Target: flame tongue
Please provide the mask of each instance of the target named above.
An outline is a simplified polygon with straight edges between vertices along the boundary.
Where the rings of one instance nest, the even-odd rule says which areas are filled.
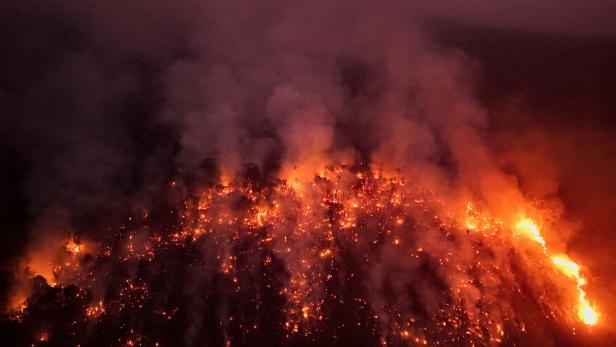
[[[575,280],[576,286],[579,296],[577,307],[577,315],[582,322],[587,325],[596,325],[598,322],[598,312],[591,306],[586,297],[586,293],[582,287],[586,284],[586,280],[580,274],[580,265],[576,263],[565,254],[551,255],[550,259],[558,271],[569,278]],[[548,253],[545,240],[541,235],[539,227],[529,218],[524,217],[516,223],[516,231],[521,235],[541,245],[544,253]]]
[[[586,280],[580,275],[580,266],[569,258],[566,254],[559,254],[551,257],[551,260],[559,271],[569,278],[574,279],[576,282],[579,295],[579,300],[577,309],[578,316],[581,321],[588,325],[595,325],[598,321],[598,314],[596,310],[592,308],[590,304],[586,298],[586,294],[582,287],[586,284]]]
[[[546,244],[545,240],[541,235],[539,229],[535,223],[529,218],[522,218],[516,225],[516,229],[519,234],[532,240],[540,244],[544,250],[544,253],[546,250]]]
[[[595,308],[593,308],[586,297],[586,292],[582,287],[586,284],[586,280],[581,276],[580,272],[581,266],[572,260],[565,254],[551,254],[546,244],[545,238],[541,235],[541,231],[537,224],[529,217],[524,215],[515,223],[513,235],[533,242],[541,246],[542,251],[546,256],[550,255],[551,262],[555,266],[556,270],[564,275],[568,278],[574,280],[578,292],[577,315],[582,322],[587,325],[597,325],[599,318],[599,314]],[[468,231],[485,231],[491,229],[494,224],[498,225],[503,222],[498,221],[494,222],[488,217],[483,215],[474,208],[472,203],[468,202],[466,208],[466,219],[464,223]]]

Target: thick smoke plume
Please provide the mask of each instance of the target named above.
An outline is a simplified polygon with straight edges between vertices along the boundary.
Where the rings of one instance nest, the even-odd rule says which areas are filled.
[[[489,113],[477,95],[481,66],[460,50],[439,43],[432,32],[435,7],[421,2],[395,1],[304,1],[226,2],[110,1],[95,5],[66,0],[52,3],[30,0],[20,4],[0,4],[3,51],[0,96],[7,151],[15,151],[26,168],[23,183],[29,225],[22,244],[3,260],[10,276],[3,329],[20,326],[24,332],[11,335],[17,344],[69,342],[122,345],[218,345],[351,343],[392,345],[570,343],[570,325],[579,326],[575,301],[586,287],[553,267],[549,256],[565,253],[568,239],[579,226],[561,217],[566,209],[557,196],[559,186],[556,165],[535,149],[495,147],[510,134],[494,140]],[[545,174],[529,180],[528,163]],[[75,321],[74,327],[53,321],[59,316]]]

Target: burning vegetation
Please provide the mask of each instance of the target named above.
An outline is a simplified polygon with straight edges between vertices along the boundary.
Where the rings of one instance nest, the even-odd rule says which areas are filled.
[[[594,233],[566,204],[578,196],[561,191],[561,176],[573,175],[573,158],[561,165],[553,156],[561,146],[574,153],[570,135],[554,146],[550,128],[517,121],[536,114],[509,100],[509,84],[519,85],[517,70],[506,65],[503,82],[485,83],[483,73],[494,67],[447,40],[473,41],[444,32],[451,24],[433,20],[431,6],[405,0],[367,1],[225,1],[108,1],[96,7],[74,0],[30,1],[0,3],[3,61],[0,65],[0,114],[8,116],[6,136],[21,166],[7,184],[20,199],[8,199],[11,210],[24,214],[12,245],[4,247],[0,272],[6,306],[0,324],[4,344],[22,346],[266,346],[289,345],[414,346],[462,346],[581,345],[610,338],[611,293],[606,294],[604,257],[591,257],[574,246],[577,237]],[[481,51],[492,44],[467,29]],[[559,105],[575,92],[553,99]],[[544,81],[529,72],[525,80]]]
[[[24,331],[23,341],[34,345],[65,344],[146,346],[171,345],[179,338],[229,345],[347,341],[355,334],[371,343],[385,345],[495,345],[520,341],[537,318],[522,312],[525,305],[535,305],[542,318],[567,330],[600,324],[600,313],[587,296],[582,268],[565,254],[552,253],[549,239],[544,239],[537,222],[523,214],[513,226],[489,216],[469,201],[458,210],[444,204],[432,191],[419,188],[399,175],[376,168],[333,167],[325,170],[295,189],[283,180],[252,176],[229,183],[206,186],[176,209],[165,212],[177,220],[173,227],[160,225],[160,218],[147,213],[110,230],[104,239],[86,248],[73,238],[57,251],[76,263],[53,264],[53,276],[33,270],[30,296],[12,312],[12,321]],[[179,328],[196,315],[203,315],[200,321],[186,330]],[[543,282],[532,278],[542,272]]]

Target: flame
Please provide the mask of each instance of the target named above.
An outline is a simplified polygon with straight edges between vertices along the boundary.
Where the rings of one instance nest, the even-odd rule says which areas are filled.
[[[525,217],[516,222],[515,228],[519,235],[523,236],[540,244],[545,252],[546,248],[546,244],[545,239],[541,236],[540,231],[538,227],[532,219]]]
[[[73,240],[70,240],[66,245],[65,247],[67,252],[71,253],[74,255],[78,255],[83,251],[83,247],[81,244],[77,243]]]
[[[556,269],[567,277],[575,280],[577,290],[579,295],[577,307],[577,314],[579,318],[584,324],[591,325],[597,324],[598,320],[598,312],[591,306],[586,297],[586,292],[581,288],[586,284],[586,280],[580,275],[580,265],[576,263],[565,254],[557,254],[550,257],[550,258]],[[518,234],[538,243],[542,246],[544,253],[548,254],[548,250],[545,240],[541,234],[538,226],[533,220],[527,217],[523,217],[517,222],[515,227]]]
[[[259,244],[273,252],[262,260],[263,267],[271,266],[273,259],[283,260],[289,269],[289,280],[278,292],[287,299],[285,328],[288,334],[309,334],[315,321],[327,318],[324,308],[326,288],[323,283],[332,280],[337,272],[338,258],[344,258],[345,246],[358,243],[363,247],[397,246],[394,255],[408,254],[412,258],[431,257],[442,266],[450,266],[462,272],[454,294],[464,298],[475,288],[465,280],[463,271],[452,252],[440,252],[444,247],[435,247],[431,236],[415,241],[407,235],[417,224],[409,212],[420,208],[430,219],[428,227],[435,226],[450,233],[460,232],[460,240],[495,239],[506,248],[540,244],[544,252],[528,252],[529,256],[545,262],[564,275],[560,282],[569,289],[577,288],[575,312],[583,324],[594,325],[599,322],[599,313],[589,302],[583,289],[587,281],[580,275],[581,267],[565,254],[555,253],[548,248],[549,243],[541,234],[542,221],[536,222],[523,213],[516,221],[484,210],[482,205],[466,200],[446,214],[434,207],[442,202],[432,198],[431,192],[404,185],[404,180],[395,174],[384,174],[379,170],[359,172],[337,168],[319,172],[310,180],[295,178],[274,183],[263,190],[233,181],[204,190],[198,201],[186,203],[182,228],[142,238],[135,231],[122,236],[127,241],[116,249],[111,245],[97,244],[79,239],[59,240],[48,255],[38,261],[50,268],[48,282],[55,278],[61,286],[77,278],[87,284],[92,273],[80,268],[89,265],[80,261],[87,248],[88,255],[102,247],[94,259],[103,259],[117,252],[120,261],[155,260],[158,251],[173,247],[185,247],[206,238],[220,247],[220,253],[216,255],[217,267],[237,293],[243,288],[241,271],[248,271],[229,247],[245,235],[259,238]],[[149,298],[148,285],[129,278],[117,297],[111,297],[83,306],[87,320],[95,321],[104,316],[113,316],[119,311],[142,306]],[[412,328],[413,317],[399,317],[394,324],[401,337],[417,343],[428,344],[427,340]],[[491,341],[500,343],[504,335],[502,322],[485,325]],[[227,204],[241,194],[247,203],[243,213],[237,213]],[[478,258],[474,266],[479,271],[497,273],[500,269]],[[439,322],[444,327],[460,328],[461,322],[452,318]],[[362,224],[378,220],[369,233]],[[44,266],[32,268],[36,274],[44,273]],[[483,332],[469,330],[468,334],[483,337]],[[517,236],[522,242],[510,242]],[[138,344],[135,338],[126,343]],[[167,318],[167,307],[161,313]],[[349,279],[357,274],[352,271]]]
[[[596,325],[598,322],[599,315],[596,309],[591,306],[586,297],[586,293],[582,287],[586,284],[586,280],[580,274],[580,265],[576,263],[565,254],[559,254],[551,257],[551,259],[556,268],[567,277],[576,280],[577,288],[579,295],[579,300],[577,308],[577,313],[580,320],[588,325]]]

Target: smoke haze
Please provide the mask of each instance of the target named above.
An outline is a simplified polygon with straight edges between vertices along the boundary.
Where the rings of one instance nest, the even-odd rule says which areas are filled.
[[[264,180],[280,179],[304,194],[313,211],[327,212],[317,203],[332,190],[331,183],[311,184],[317,174],[343,166],[354,174],[372,166],[404,177],[406,182],[438,197],[428,210],[456,217],[465,213],[466,200],[510,226],[522,215],[541,216],[545,236],[557,251],[577,255],[596,277],[590,284],[606,318],[611,315],[614,299],[611,219],[615,206],[612,155],[615,149],[613,116],[616,73],[611,63],[616,56],[616,28],[608,16],[616,10],[609,1],[520,3],[496,5],[486,1],[437,5],[421,1],[320,1],[210,2],[190,1],[112,1],[92,5],[77,1],[28,1],[0,4],[0,102],[2,151],[7,167],[2,185],[7,187],[5,233],[10,235],[2,247],[4,307],[15,293],[31,284],[22,274],[27,270],[48,280],[53,277],[57,251],[71,238],[82,239],[84,248],[106,242],[113,228],[128,220],[160,216],[217,183],[243,182],[252,174]],[[505,321],[521,306],[532,312],[532,304],[502,297],[501,287],[516,287],[519,265],[505,244],[482,241],[495,268],[480,276],[458,269],[474,267],[475,240],[450,236],[433,220],[407,207],[396,212],[413,218],[415,236],[399,236],[403,242],[422,247],[435,259],[449,259],[438,269],[388,243],[369,259],[370,267],[364,272],[365,298],[376,317],[372,323],[383,337],[395,334],[403,320],[420,311],[426,318],[439,315],[446,297],[436,288],[449,287],[471,322],[487,311],[494,321]],[[314,288],[305,296],[316,302],[330,290],[296,255],[328,238],[319,215],[290,214],[272,230],[274,262],[290,274],[303,273]],[[216,265],[206,265],[206,271],[186,270],[179,297],[189,303],[181,333],[183,344],[197,346],[213,327],[206,313],[213,304],[200,302],[201,294],[226,297],[233,289],[209,285],[216,280]],[[214,229],[213,244],[199,244],[194,251],[199,264],[216,264],[223,257],[235,256],[234,238]],[[147,252],[150,234],[171,223],[163,217],[143,225],[131,237],[131,249]],[[92,265],[99,279],[92,295],[102,297],[115,290],[103,274],[114,273],[118,265],[113,261]],[[214,216],[245,213],[233,195],[216,200]],[[372,230],[391,227],[383,210],[370,215],[356,214]],[[298,198],[269,187],[267,203],[295,207]],[[528,274],[528,291],[538,296],[550,283],[536,274]],[[314,225],[314,233],[288,241],[286,237],[301,225]],[[368,238],[353,246],[349,259],[370,253]],[[228,318],[236,308],[224,298],[214,314]],[[554,345],[569,340],[534,332],[529,336]],[[159,263],[161,268],[172,268],[186,259],[176,255]],[[163,303],[177,287],[170,284],[154,294]],[[133,262],[124,269],[128,275],[142,274],[141,264]],[[223,326],[222,341],[234,340],[233,325]],[[357,187],[356,177],[341,177],[341,187]],[[259,264],[265,255],[254,251],[245,262]],[[609,344],[611,330],[591,343]],[[316,254],[307,262],[320,267],[322,255]],[[393,314],[384,307],[413,307]],[[252,285],[256,280],[244,274],[239,280]],[[58,278],[59,284],[76,282],[76,278]],[[338,274],[341,279],[354,271],[348,268]],[[284,278],[280,269],[270,276]],[[153,271],[143,278],[157,278]]]

